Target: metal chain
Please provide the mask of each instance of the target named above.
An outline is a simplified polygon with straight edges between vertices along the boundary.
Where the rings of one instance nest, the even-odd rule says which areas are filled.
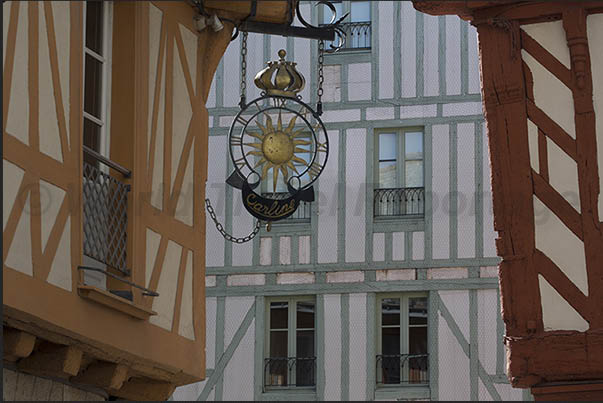
[[[243,32],[242,38],[241,57],[241,80],[240,87],[241,97],[239,105],[241,109],[246,105],[246,72],[247,64],[246,60],[247,50],[247,42],[248,32]]]
[[[262,225],[260,220],[257,220],[255,227],[252,232],[248,235],[242,238],[233,237],[224,230],[223,226],[218,220],[214,210],[209,199],[205,199],[206,208],[210,216],[214,222],[217,229],[222,235],[225,239],[229,241],[234,243],[241,244],[249,241],[253,239],[259,232]]]
[[[324,51],[325,45],[323,40],[320,40],[318,50],[319,48],[318,63],[319,64],[318,71],[318,83],[317,94],[318,98],[317,107],[317,114],[318,116],[322,115],[322,103],[321,99],[323,94],[323,89],[324,75],[323,71],[324,59]]]

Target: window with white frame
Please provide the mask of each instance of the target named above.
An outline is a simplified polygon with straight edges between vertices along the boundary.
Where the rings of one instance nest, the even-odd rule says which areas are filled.
[[[353,0],[355,1],[334,1],[332,3],[336,10],[336,19],[341,18],[344,14],[349,13],[349,15],[340,25],[346,34],[346,42],[342,50],[362,50],[371,48],[371,1]],[[330,23],[332,18],[332,12],[327,7],[323,7],[321,14],[321,23],[326,24]],[[330,44],[336,44],[337,40],[334,42],[325,42],[327,50]]]
[[[424,212],[424,141],[423,130],[418,128],[399,128],[395,129],[381,129],[376,131],[375,142],[374,213],[374,217],[403,216],[422,216]]]
[[[314,297],[296,297],[268,298],[266,305],[266,330],[267,334],[265,348],[264,373],[264,390],[292,387],[299,388],[314,388],[316,384],[316,345],[315,340],[316,302]]]
[[[396,385],[400,386],[409,385],[425,385],[429,384],[428,369],[428,298],[426,293],[409,293],[405,294],[387,294],[379,296],[377,303],[378,340],[376,360],[376,381],[379,386]]]

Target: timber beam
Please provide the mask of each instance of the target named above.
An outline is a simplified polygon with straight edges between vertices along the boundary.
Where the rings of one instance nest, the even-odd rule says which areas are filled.
[[[28,357],[32,352],[35,345],[36,336],[26,332],[11,328],[3,327],[3,341],[4,355],[3,359],[9,361],[14,362],[21,358]]]
[[[122,364],[113,363],[105,361],[97,361],[92,363],[78,375],[69,380],[75,383],[90,385],[105,389],[109,388],[114,389],[120,389],[126,380],[128,375],[128,367]]]
[[[59,377],[64,378],[77,375],[80,369],[82,363],[83,353],[78,347],[72,346],[57,345],[52,343],[43,342],[32,354],[18,361],[17,368],[21,371],[35,375]]]
[[[120,389],[109,389],[108,392],[112,395],[125,399],[131,400],[164,401],[168,399],[172,394],[176,386],[174,383],[168,382],[157,381],[149,378],[131,377],[128,381],[124,382]]]

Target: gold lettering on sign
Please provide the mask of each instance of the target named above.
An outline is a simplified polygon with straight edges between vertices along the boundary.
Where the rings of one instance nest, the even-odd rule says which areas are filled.
[[[247,196],[246,201],[247,205],[255,212],[269,218],[279,218],[284,216],[295,211],[295,200],[292,199],[288,204],[279,205],[278,201],[274,201],[270,206],[264,204],[256,200],[257,196],[252,193]]]

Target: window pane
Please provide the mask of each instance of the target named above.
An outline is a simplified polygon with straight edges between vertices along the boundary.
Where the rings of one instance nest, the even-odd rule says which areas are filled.
[[[353,22],[370,21],[370,1],[353,1],[351,4],[351,21]]]
[[[412,325],[427,325],[427,298],[409,298],[409,323]]]
[[[423,187],[424,182],[423,179],[423,163],[422,159],[417,161],[405,161],[405,187]]]
[[[103,1],[88,1],[86,4],[86,47],[101,55],[102,55],[103,23]]]
[[[313,386],[315,383],[315,361],[314,330],[297,331],[296,348],[297,348],[296,355],[297,358],[296,363],[296,386]]]
[[[288,372],[287,347],[287,330],[282,331],[270,331],[270,345],[269,364],[267,369],[268,373],[268,379],[266,379],[266,384],[273,386],[284,386],[288,384],[287,376]]]
[[[271,302],[270,307],[270,329],[288,329],[288,302]]]
[[[409,132],[405,134],[405,145],[406,159],[423,159],[423,136],[422,132]]]
[[[88,147],[95,151],[100,152],[101,127],[88,119],[84,118],[83,131],[83,144]],[[99,162],[84,151],[84,161],[93,166],[99,167]]]
[[[396,160],[397,156],[397,134],[393,133],[380,133],[379,136],[379,161],[388,160]]]
[[[382,356],[379,357],[380,363],[379,367],[381,371],[381,379],[384,384],[396,384],[400,382],[400,330],[399,326],[394,328],[382,328]]]
[[[400,299],[396,298],[386,298],[382,300],[382,326],[393,325],[400,325]]]
[[[278,331],[270,331],[270,357],[288,357],[288,342],[287,344],[288,339],[286,330],[280,330]]]
[[[86,53],[85,66],[84,101],[84,110],[99,119],[101,119],[102,79],[102,63]]]
[[[306,301],[302,302],[297,302],[297,329],[314,329],[314,322],[315,306],[314,302],[310,301]]]
[[[382,328],[382,355],[396,355],[400,354],[400,328],[398,327]]]
[[[427,327],[409,327],[409,354],[427,354]]]
[[[397,188],[397,168],[395,162],[379,162],[379,188]]]

